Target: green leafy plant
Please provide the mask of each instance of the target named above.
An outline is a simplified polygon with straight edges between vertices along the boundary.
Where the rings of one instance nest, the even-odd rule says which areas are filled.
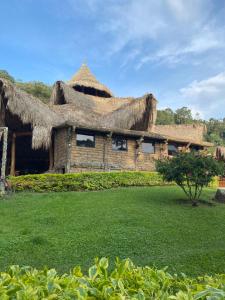
[[[190,152],[192,153],[181,153],[171,159],[167,159],[163,160],[157,162],[157,171],[163,176],[164,180],[170,182],[174,182],[181,187],[184,192],[191,201],[193,206],[197,206],[200,197],[202,192],[202,189],[210,184],[215,176],[222,175],[224,172],[224,164],[215,160],[212,156],[205,156],[198,153]]]
[[[183,274],[180,276],[169,274],[166,269],[160,270],[148,267],[136,267],[130,259],[121,260],[117,259],[115,263],[114,268],[110,271],[108,258],[102,258],[100,259],[95,259],[95,263],[89,270],[87,275],[83,274],[79,266],[73,268],[69,274],[59,275],[55,269],[47,269],[39,270],[29,267],[11,266],[7,272],[0,272],[0,298],[4,300],[16,299],[21,300],[26,300],[31,299],[35,300],[42,299],[50,300],[75,299],[81,300],[90,299],[110,299],[114,300],[125,299],[129,300],[156,299],[192,300],[203,299],[224,299],[225,295],[224,287],[225,285],[225,275],[206,276],[193,279],[188,277]]]

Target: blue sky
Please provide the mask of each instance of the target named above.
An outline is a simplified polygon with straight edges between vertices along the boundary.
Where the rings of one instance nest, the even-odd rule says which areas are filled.
[[[6,69],[16,78],[24,81],[35,80],[40,80],[50,84],[57,80],[68,80],[85,60],[97,78],[111,89],[116,96],[140,96],[151,91],[159,101],[159,108],[170,107],[174,109],[183,106],[191,107],[194,113],[199,112],[203,118],[213,117],[220,118],[225,118],[225,0],[219,0],[9,0],[1,0],[0,69]]]

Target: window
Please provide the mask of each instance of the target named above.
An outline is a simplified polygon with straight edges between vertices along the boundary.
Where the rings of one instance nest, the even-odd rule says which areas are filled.
[[[112,149],[116,151],[127,151],[128,147],[127,149],[127,139],[122,137],[114,137],[112,140]]]
[[[148,153],[153,154],[155,153],[155,144],[151,142],[142,142],[142,150],[144,153]]]
[[[168,144],[168,155],[172,156],[176,156],[177,155],[179,151],[178,152],[178,147],[176,145],[172,144]]]
[[[190,149],[192,152],[198,152],[201,148],[198,146],[191,146]]]
[[[85,147],[94,148],[95,146],[95,136],[92,134],[85,134],[77,133],[76,136],[76,145],[80,147]]]

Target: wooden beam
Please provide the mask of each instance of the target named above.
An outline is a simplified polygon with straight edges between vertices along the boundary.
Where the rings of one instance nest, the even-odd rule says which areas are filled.
[[[32,132],[15,132],[16,137],[25,136],[32,136]]]
[[[15,172],[16,160],[16,135],[14,132],[12,136],[11,152],[11,159],[10,174],[11,176],[15,176]]]

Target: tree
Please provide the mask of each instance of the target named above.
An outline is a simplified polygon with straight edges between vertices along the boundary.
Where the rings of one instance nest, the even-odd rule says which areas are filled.
[[[157,170],[163,177],[163,179],[169,182],[175,182],[183,190],[186,195],[191,201],[193,206],[198,206],[198,201],[201,195],[203,187],[207,187],[212,180],[214,176],[224,175],[224,163],[216,161],[212,156],[204,156],[198,153],[190,152],[192,153],[180,153],[175,157],[171,159],[159,160],[157,163]]]
[[[168,108],[164,109],[166,110],[158,110],[157,115],[157,119],[156,124],[159,125],[163,125],[174,124],[175,122],[174,117],[174,113],[172,109]]]
[[[193,119],[191,110],[190,109],[186,107],[182,107],[182,108],[176,110],[175,113],[174,117],[175,119],[175,123],[178,124],[188,124],[193,123]]]
[[[6,79],[13,83],[15,82],[15,81],[14,77],[9,74],[6,70],[0,70],[0,78]]]

